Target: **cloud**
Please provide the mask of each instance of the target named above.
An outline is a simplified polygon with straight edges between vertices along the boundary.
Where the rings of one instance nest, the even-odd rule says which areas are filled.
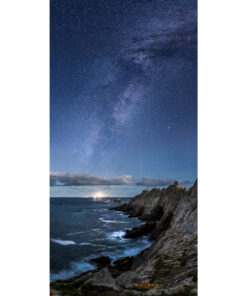
[[[167,186],[172,184],[176,181],[173,179],[152,179],[144,177],[144,178],[141,179],[141,181],[137,182],[136,185],[143,186],[154,186],[152,187],[159,186]]]
[[[168,186],[172,184],[177,180],[173,179],[168,179],[170,178],[164,179],[153,179],[144,177],[139,181],[136,184],[136,185],[141,186],[153,187],[160,186]],[[178,182],[182,185],[189,185],[193,183],[189,180],[182,180]]]
[[[117,176],[108,178],[101,177],[93,175],[85,174],[75,174],[60,172],[50,172],[50,185],[53,186],[61,185],[66,186],[83,186],[87,185],[91,186],[100,185],[133,185],[149,187],[168,186],[174,183],[176,181],[173,179],[152,179],[144,177],[140,181],[136,181],[136,179],[130,175]],[[183,180],[179,182],[183,185],[189,185],[193,183],[188,180]]]
[[[91,185],[125,185],[134,184],[135,180],[132,176],[128,175],[119,176],[107,178],[92,175],[86,174],[74,174],[59,172],[52,172],[50,175],[50,185],[53,186],[59,185],[70,186]]]
[[[191,185],[195,182],[193,182],[189,180],[182,180],[179,182],[183,185]]]

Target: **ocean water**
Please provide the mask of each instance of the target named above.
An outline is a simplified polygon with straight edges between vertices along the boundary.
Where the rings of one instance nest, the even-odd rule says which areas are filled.
[[[88,262],[92,258],[103,256],[108,256],[114,259],[124,256],[130,256],[135,255],[150,245],[148,237],[144,237],[136,239],[124,239],[125,230],[130,229],[138,225],[144,223],[135,218],[130,218],[125,214],[121,212],[108,210],[116,205],[103,200],[95,200],[92,198],[50,198],[50,280],[66,279],[79,274],[95,267]],[[123,202],[128,202],[130,198],[122,198]]]

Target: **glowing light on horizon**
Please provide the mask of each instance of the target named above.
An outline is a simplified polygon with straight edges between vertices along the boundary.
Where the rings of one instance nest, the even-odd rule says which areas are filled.
[[[102,198],[106,196],[107,195],[103,192],[99,191],[95,192],[93,194],[94,199],[95,198]]]

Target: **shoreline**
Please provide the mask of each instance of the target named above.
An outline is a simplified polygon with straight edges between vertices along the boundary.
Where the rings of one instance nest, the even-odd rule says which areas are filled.
[[[95,258],[94,262],[97,266],[95,269],[81,273],[80,275],[64,280],[59,280],[51,283],[51,289],[59,291],[65,295],[122,295],[197,295],[197,181],[190,189],[182,188],[176,181],[174,184],[165,189],[153,189],[149,191],[145,191],[131,199],[129,203],[120,205],[117,207],[108,209],[124,212],[131,217],[136,217],[145,223],[125,232],[125,235],[134,238],[143,236],[143,233],[150,235],[151,245],[141,251],[136,256],[121,257],[117,260],[113,261],[100,257]]]
[[[79,276],[90,271],[97,270],[97,267],[90,262],[91,260],[96,259],[103,256],[106,256],[110,258],[112,263],[113,262],[123,257],[134,257],[140,254],[144,250],[150,247],[152,243],[150,242],[148,237],[143,236],[142,239],[143,243],[143,247],[137,246],[131,246],[127,248],[122,250],[121,254],[117,254],[112,251],[106,252],[105,255],[99,256],[95,256],[91,255],[79,261],[74,262],[76,265],[81,266],[81,270],[79,273],[78,268],[72,268],[69,270],[63,270],[56,272],[50,273],[50,284],[58,282],[76,279]],[[120,206],[124,204],[124,202],[107,202],[104,200],[108,205],[111,204],[111,207],[109,208],[106,207],[107,212],[117,206]],[[131,228],[123,228],[118,232],[122,232],[121,239],[126,240],[125,236],[127,231]],[[115,210],[127,219],[130,218],[128,214],[121,211]],[[110,238],[111,234],[113,234],[117,231],[113,231],[105,235],[112,241],[114,241],[117,239]],[[135,227],[139,227],[142,221],[138,217],[134,217],[139,220],[138,221]],[[51,241],[60,244],[64,244],[56,242],[61,240],[55,239],[50,239]],[[91,268],[84,267],[84,265],[91,265]],[[98,218],[103,222],[104,218]],[[64,242],[68,242],[65,239]],[[76,244],[73,240],[73,244]],[[89,243],[92,245],[93,247],[93,243]],[[139,249],[136,251],[134,250]],[[121,244],[121,242],[118,243]]]

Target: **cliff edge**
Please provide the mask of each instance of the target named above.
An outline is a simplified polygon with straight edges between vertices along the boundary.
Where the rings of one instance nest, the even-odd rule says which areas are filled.
[[[52,293],[61,293],[61,295],[127,295],[175,295],[180,296],[197,295],[197,182],[189,189],[182,187],[178,182],[164,189],[159,189],[145,190],[139,195],[135,196],[128,204],[124,204],[112,209],[127,213],[132,217],[138,217],[146,223],[125,233],[128,238],[149,234],[153,244],[136,256],[121,258],[111,264],[107,264],[93,271],[87,272],[78,277],[65,281],[58,281],[51,284]]]

